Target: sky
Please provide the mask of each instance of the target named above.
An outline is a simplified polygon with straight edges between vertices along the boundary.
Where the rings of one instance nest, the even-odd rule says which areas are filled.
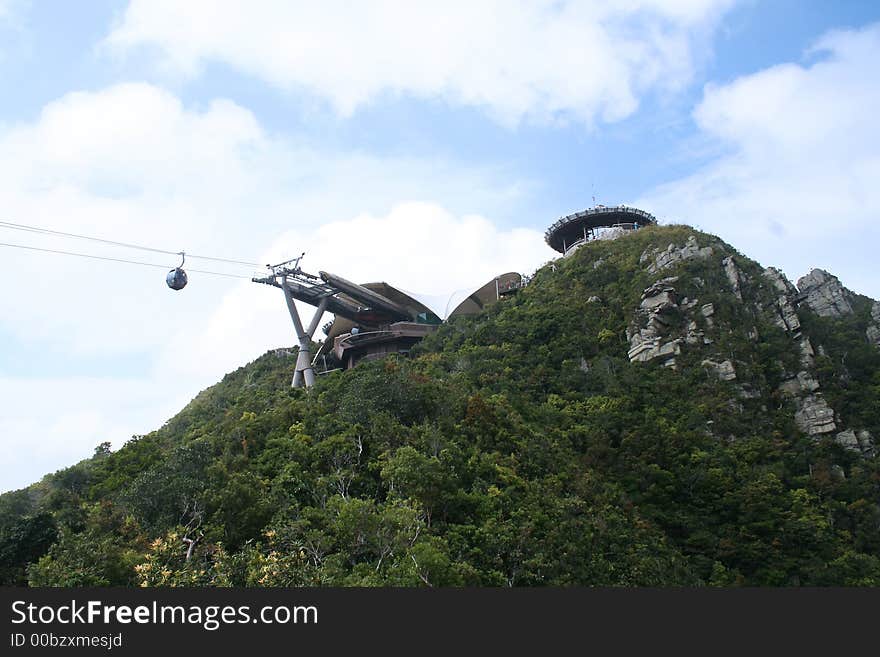
[[[160,426],[205,387],[264,352],[296,342],[280,291],[249,282],[257,267],[188,259],[190,285],[176,293],[164,285],[165,270],[179,265],[178,251],[256,263],[278,262],[305,252],[304,270],[331,270],[355,281],[386,281],[405,289],[436,296],[483,283],[502,271],[530,272],[556,255],[543,241],[543,232],[556,218],[598,203],[631,205],[649,211],[663,223],[684,223],[718,235],[749,257],[780,269],[793,281],[819,266],[856,292],[880,299],[880,278],[874,274],[880,211],[880,4],[872,0],[638,0],[297,2],[290,0],[92,0],[82,3],[0,0],[0,221],[158,248],[162,254],[0,226],[0,243],[148,262],[149,267],[0,246],[0,492],[20,488],[91,455],[96,445],[109,440],[115,448]]]

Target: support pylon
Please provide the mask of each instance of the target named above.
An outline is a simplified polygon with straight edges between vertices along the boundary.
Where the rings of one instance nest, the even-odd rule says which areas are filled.
[[[326,309],[328,301],[327,296],[321,300],[308,327],[304,330],[295,302],[285,278],[281,277],[281,285],[289,312],[295,328],[299,348],[295,372],[292,381],[292,387],[312,387],[315,382],[315,375],[311,364],[310,349],[311,340]]]

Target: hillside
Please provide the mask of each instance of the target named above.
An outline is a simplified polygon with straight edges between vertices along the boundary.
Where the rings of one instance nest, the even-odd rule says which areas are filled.
[[[163,427],[112,452],[102,444],[91,458],[0,499],[0,577],[4,583],[63,586],[96,585],[433,585],[527,586],[538,585],[880,585],[880,466],[873,443],[880,438],[880,304],[847,290],[831,275],[816,269],[795,287],[776,270],[762,268],[715,237],[682,226],[650,227],[613,241],[593,243],[538,270],[527,287],[478,316],[458,318],[418,345],[411,359],[392,358],[320,377],[311,392],[288,387],[296,350],[271,351],[204,391]]]

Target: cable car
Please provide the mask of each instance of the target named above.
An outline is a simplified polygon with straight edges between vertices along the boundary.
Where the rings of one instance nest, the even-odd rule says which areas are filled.
[[[182,268],[185,261],[185,254],[181,251],[182,260],[181,265],[169,271],[166,276],[166,282],[169,288],[177,291],[183,289],[187,283],[187,275],[183,268]]]

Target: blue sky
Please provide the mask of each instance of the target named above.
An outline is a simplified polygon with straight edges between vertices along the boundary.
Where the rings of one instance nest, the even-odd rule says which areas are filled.
[[[0,1],[0,220],[177,250],[262,262],[307,251],[305,266],[364,280],[381,279],[430,294],[445,294],[511,269],[527,272],[554,256],[542,242],[542,231],[558,216],[599,202],[636,204],[667,222],[689,223],[722,236],[742,252],[797,279],[815,266],[830,270],[855,291],[880,298],[880,283],[872,271],[880,210],[880,80],[880,6],[875,2],[825,2],[705,0],[566,2],[335,3],[103,0],[81,3]],[[14,489],[86,456],[103,440],[119,446],[130,436],[158,427],[201,389],[269,348],[293,343],[284,305],[274,292],[237,279],[195,275],[183,293],[168,292],[160,270],[0,248],[5,285],[0,296],[0,490]],[[169,258],[0,228],[0,241],[176,264]]]

